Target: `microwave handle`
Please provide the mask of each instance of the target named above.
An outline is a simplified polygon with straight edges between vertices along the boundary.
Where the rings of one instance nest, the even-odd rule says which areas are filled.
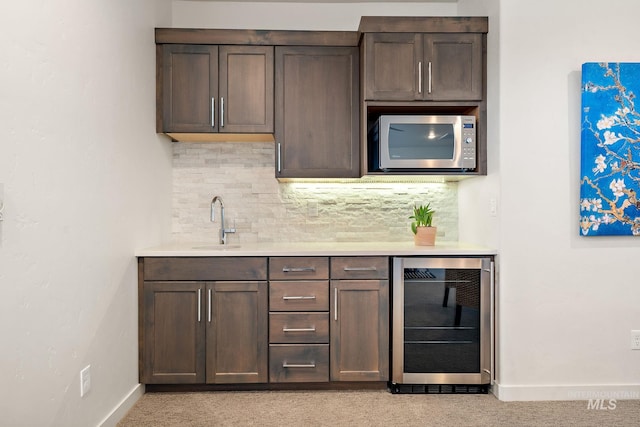
[[[432,64],[430,60],[428,63],[428,94],[431,94],[432,92]]]
[[[422,94],[422,61],[419,61],[418,64],[418,93],[421,94]]]

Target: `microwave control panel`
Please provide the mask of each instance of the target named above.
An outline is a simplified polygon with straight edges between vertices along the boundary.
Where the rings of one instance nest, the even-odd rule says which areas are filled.
[[[462,167],[473,169],[476,167],[476,128],[475,130],[476,123],[475,116],[464,116],[462,119],[462,142],[461,147],[462,161]]]

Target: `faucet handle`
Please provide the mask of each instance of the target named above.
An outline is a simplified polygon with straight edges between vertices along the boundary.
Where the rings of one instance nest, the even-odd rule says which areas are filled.
[[[229,229],[225,229],[224,232],[227,233],[236,233],[236,221],[234,217],[233,223],[233,227]]]

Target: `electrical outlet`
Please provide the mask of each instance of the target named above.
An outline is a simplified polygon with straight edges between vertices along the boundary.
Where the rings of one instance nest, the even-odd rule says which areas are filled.
[[[91,386],[90,365],[89,365],[80,371],[80,393],[81,397],[84,397],[90,390]]]
[[[498,210],[497,203],[497,199],[492,197],[492,198],[489,199],[489,212],[490,216],[494,217],[497,216],[497,208]]]
[[[631,349],[634,350],[640,350],[640,330],[631,330]]]

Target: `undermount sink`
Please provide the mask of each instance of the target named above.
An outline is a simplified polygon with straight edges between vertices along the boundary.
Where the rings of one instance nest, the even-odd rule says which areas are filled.
[[[240,248],[240,245],[231,245],[215,244],[211,244],[209,245],[196,246],[192,247],[192,249],[201,250],[224,250],[235,249]]]

